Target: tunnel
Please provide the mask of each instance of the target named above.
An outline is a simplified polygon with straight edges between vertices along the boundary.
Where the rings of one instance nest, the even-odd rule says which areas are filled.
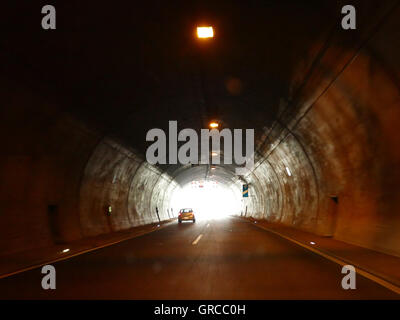
[[[1,299],[41,298],[206,299],[332,298],[359,299],[397,298],[400,291],[400,134],[396,131],[400,121],[400,9],[398,0],[350,1],[356,12],[356,29],[344,29],[342,8],[350,3],[341,0],[307,1],[195,1],[104,2],[54,2],[57,28],[44,30],[41,25],[44,3],[3,3],[0,88],[3,144],[0,161],[0,269],[0,295]],[[176,135],[187,128],[198,134],[214,122],[218,124],[218,130],[254,129],[254,166],[239,176],[235,164],[224,163],[223,143],[216,152],[221,163],[167,161],[174,157],[169,146],[176,141],[178,147],[182,146]],[[138,274],[130,285],[140,284],[143,295],[120,291],[107,280],[102,283],[108,290],[94,289],[94,278],[86,283],[89,288],[46,290],[40,287],[40,267],[54,263],[61,281],[74,283],[79,258],[99,274],[99,263],[109,272],[139,265],[145,278],[162,274],[169,264],[173,265],[162,290],[154,283],[141,284]],[[208,266],[182,282],[193,285],[186,291],[176,284],[181,268],[177,260],[187,256],[178,245],[166,244],[179,235],[177,242],[187,242],[192,250],[202,250],[198,260]],[[293,284],[299,278],[311,279],[303,266],[289,262],[303,254],[310,254],[310,267],[325,280],[325,267],[336,274],[325,285],[337,285],[330,291],[315,283],[315,289]],[[153,141],[145,136],[154,128],[166,132],[166,163],[150,163],[145,155]],[[235,274],[228,262],[234,264],[244,289],[206,281],[224,265],[224,274]],[[343,265],[355,265],[359,290],[344,290],[340,285]],[[178,223],[179,209],[204,205],[195,223]],[[289,272],[277,281],[261,263],[262,258],[279,275],[278,259]],[[198,39],[195,29],[200,26],[213,26],[213,38]],[[273,248],[265,234],[280,243]],[[171,122],[177,124],[176,133],[170,133]],[[299,249],[284,249],[285,242]],[[205,279],[202,291],[195,285]],[[122,281],[115,271],[111,279]],[[254,291],[252,285],[258,281],[262,283]],[[253,267],[258,280],[251,279]]]

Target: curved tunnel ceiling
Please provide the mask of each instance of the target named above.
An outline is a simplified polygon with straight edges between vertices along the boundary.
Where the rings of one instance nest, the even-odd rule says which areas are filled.
[[[266,1],[254,2],[208,1],[165,3],[161,1],[141,6],[125,3],[112,9],[107,5],[72,2],[58,5],[59,19],[56,37],[40,32],[30,33],[23,43],[19,37],[7,39],[11,48],[7,55],[17,64],[9,67],[19,69],[15,74],[28,76],[33,73],[40,73],[42,81],[53,88],[64,99],[57,102],[67,111],[101,129],[105,135],[116,137],[143,154],[149,145],[145,140],[146,132],[153,128],[161,128],[168,132],[168,120],[177,120],[179,129],[192,128],[198,131],[206,127],[210,119],[218,119],[228,128],[254,128],[256,140],[265,139],[264,135],[277,117],[280,106],[291,99],[290,83],[298,57],[304,55],[311,45],[323,39],[334,23],[337,4],[331,1],[309,1],[302,3],[295,1]],[[193,36],[196,26],[206,23],[215,28],[215,38],[209,41],[200,41]],[[196,168],[188,172],[194,179],[207,175],[207,169]],[[231,168],[215,170],[214,175],[229,180]],[[176,177],[180,166],[161,166],[161,169]],[[31,45],[38,42],[43,44],[37,51],[32,51]],[[32,32],[22,28],[19,32]],[[181,175],[183,181],[189,180]]]

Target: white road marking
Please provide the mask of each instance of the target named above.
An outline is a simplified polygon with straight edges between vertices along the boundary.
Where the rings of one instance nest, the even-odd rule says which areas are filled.
[[[321,256],[342,266],[349,265],[354,265],[357,273],[379,284],[396,293],[400,294],[400,286],[397,285],[391,282],[386,280],[382,277],[366,270],[362,269],[352,262],[339,257],[337,257],[330,253],[325,253],[322,249],[318,250],[313,247],[304,244],[299,241],[293,239],[281,233],[260,225],[258,225],[259,228],[266,230],[290,241],[317,254]]]
[[[203,234],[200,234],[192,243],[192,245],[196,245],[200,240],[203,236]]]

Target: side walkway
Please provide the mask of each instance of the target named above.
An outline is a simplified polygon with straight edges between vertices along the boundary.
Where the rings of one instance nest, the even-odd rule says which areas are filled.
[[[357,271],[364,271],[378,278],[374,280],[378,283],[380,279],[393,285],[393,290],[400,294],[400,258],[365,248],[350,244],[328,237],[324,237],[282,225],[268,222],[264,220],[258,220],[251,218],[240,218],[268,231],[272,232],[311,250],[315,252],[333,258],[330,260],[339,260],[338,263],[342,262],[356,267]]]
[[[93,237],[87,238],[72,242],[63,244],[59,244],[49,247],[42,248],[35,250],[25,251],[1,257],[2,262],[0,265],[0,279],[14,274],[35,268],[43,265],[70,258],[77,255],[94,250],[136,237],[146,234],[164,227],[176,219],[171,219],[162,222],[159,224],[156,223],[132,228],[110,234],[106,234]]]

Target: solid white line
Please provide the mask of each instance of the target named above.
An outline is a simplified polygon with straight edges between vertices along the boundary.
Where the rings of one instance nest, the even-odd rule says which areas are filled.
[[[192,243],[192,245],[196,245],[200,240],[202,238],[203,234],[200,234]]]
[[[282,234],[281,233],[263,226],[258,225],[256,226],[267,231],[275,234],[300,246],[313,252],[325,258],[342,266],[347,265],[353,265],[356,270],[356,273],[361,275],[367,278],[396,293],[400,294],[400,287],[393,283],[373,274],[374,273],[362,269],[358,266],[350,261],[346,261],[344,258],[336,257],[329,253],[325,253],[322,249],[317,249],[302,243]]]
[[[167,222],[159,228],[153,228],[149,230],[142,231],[142,233],[138,232],[137,234],[131,235],[112,242],[96,246],[88,249],[84,249],[71,254],[67,254],[62,257],[48,260],[46,262],[42,262],[11,272],[5,273],[0,275],[0,279],[24,272],[34,269],[38,268],[45,265],[54,263],[65,260],[93,251],[107,247],[118,243],[136,238],[153,232],[158,231],[167,226],[173,222]],[[146,228],[146,225],[142,226]],[[175,220],[174,218],[170,220]]]

